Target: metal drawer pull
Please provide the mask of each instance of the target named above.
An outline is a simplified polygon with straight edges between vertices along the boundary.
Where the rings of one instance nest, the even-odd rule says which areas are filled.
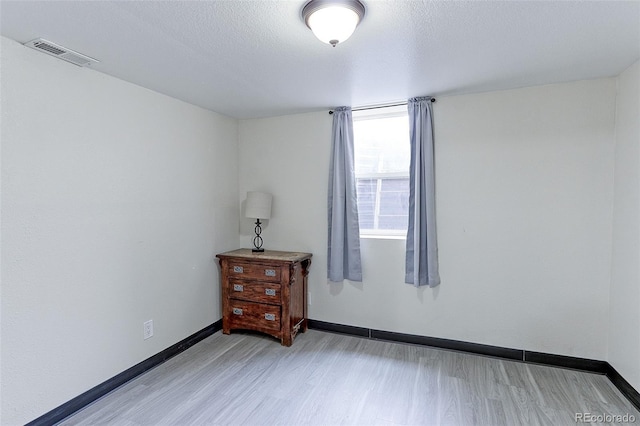
[[[232,312],[233,312],[234,315],[243,315],[243,310],[240,308],[233,308]]]
[[[265,294],[268,296],[275,296],[276,294],[276,290],[274,289],[265,289]]]
[[[271,277],[275,277],[276,275],[276,271],[273,269],[265,269],[265,276]]]
[[[266,313],[265,314],[265,320],[271,321],[275,321],[275,316],[274,314]]]
[[[234,266],[233,269],[234,273],[243,273],[243,267],[241,266]]]
[[[243,292],[243,285],[238,284],[234,284],[233,286],[233,290],[239,292]]]

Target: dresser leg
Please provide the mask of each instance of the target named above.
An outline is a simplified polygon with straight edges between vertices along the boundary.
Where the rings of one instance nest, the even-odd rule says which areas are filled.
[[[290,333],[284,334],[281,340],[281,344],[284,346],[290,347],[292,344],[292,337]]]

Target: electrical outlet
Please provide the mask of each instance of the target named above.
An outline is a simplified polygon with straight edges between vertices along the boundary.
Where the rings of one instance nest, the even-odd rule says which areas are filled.
[[[143,323],[143,336],[145,340],[153,336],[153,320],[149,320]]]
[[[313,304],[311,302],[311,294],[309,291],[307,294],[307,305],[311,306],[309,305]]]

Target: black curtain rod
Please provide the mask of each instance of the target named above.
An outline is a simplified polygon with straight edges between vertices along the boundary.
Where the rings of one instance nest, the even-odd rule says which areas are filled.
[[[367,107],[363,107],[353,108],[352,111],[358,111],[375,109],[384,108],[390,107],[407,105],[407,102],[403,102],[401,103],[390,104],[384,105]],[[431,102],[436,102],[436,98],[431,98]],[[329,110],[330,115],[334,113],[334,110]]]

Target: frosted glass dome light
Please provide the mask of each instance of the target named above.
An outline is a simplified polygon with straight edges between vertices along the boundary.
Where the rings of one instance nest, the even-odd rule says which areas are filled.
[[[353,33],[364,16],[365,10],[364,6],[359,0],[311,0],[304,7],[302,11],[302,15],[306,24],[316,36],[320,40],[325,43],[330,44],[334,47],[339,43],[346,41]]]

